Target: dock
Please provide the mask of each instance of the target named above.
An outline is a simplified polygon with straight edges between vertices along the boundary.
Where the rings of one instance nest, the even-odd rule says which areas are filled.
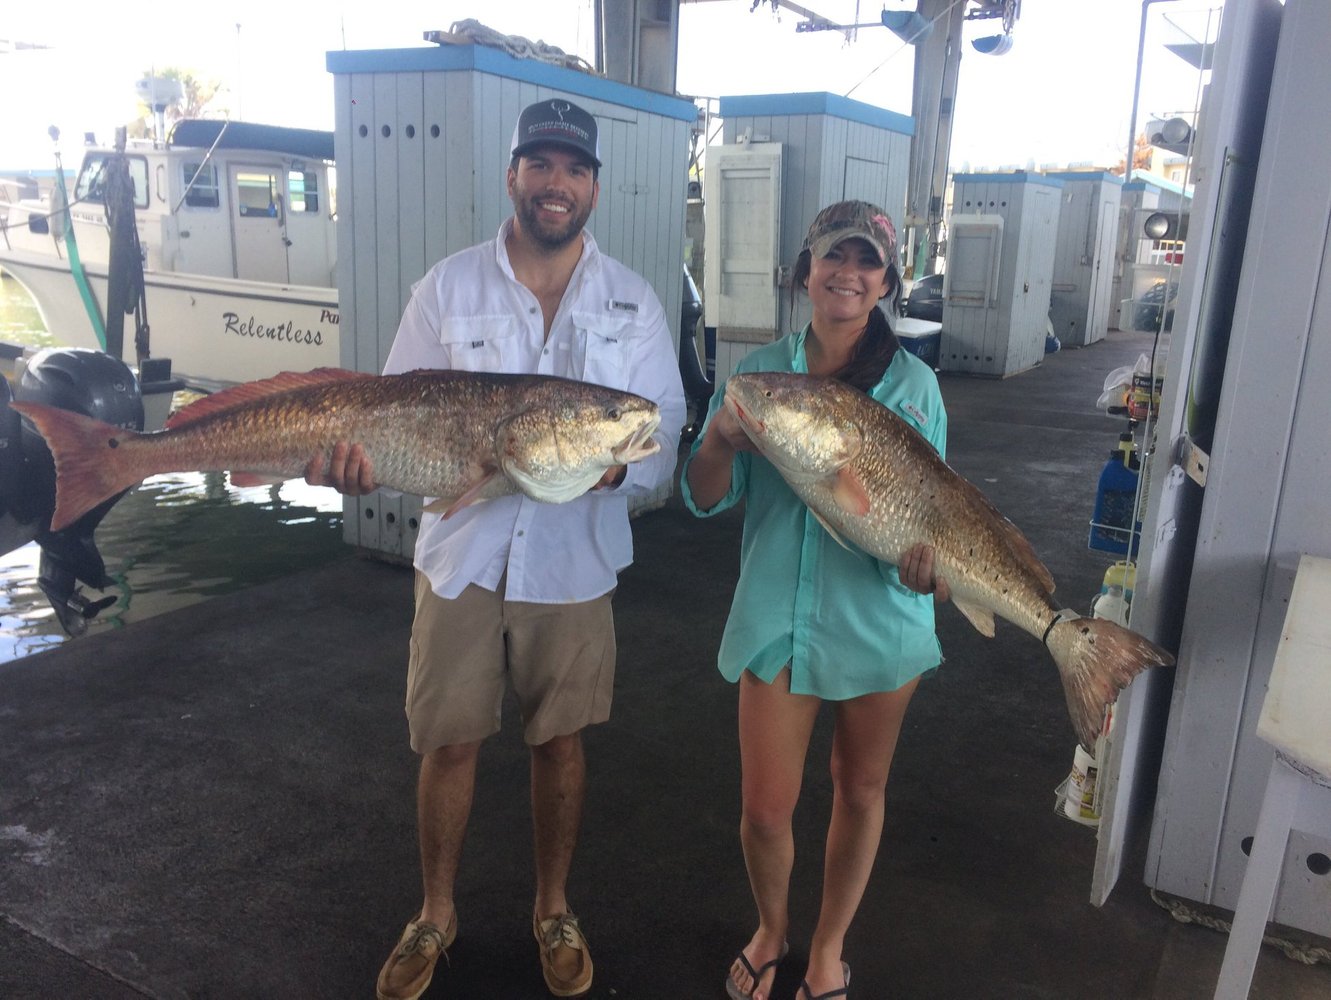
[[[420,900],[414,797],[416,770],[402,709],[413,593],[410,569],[348,551],[346,558],[29,657],[0,667],[0,996],[9,1000],[173,998],[370,998],[378,970]],[[888,787],[886,825],[876,868],[846,946],[855,998],[1100,998],[1158,1000],[1211,996],[1226,943],[1223,932],[1177,921],[1144,883],[1145,845],[1140,845],[1104,908],[1088,903],[1096,831],[1055,813],[1054,788],[1069,774],[1075,742],[1053,661],[1034,639],[1005,624],[987,641],[948,606],[938,616],[946,664],[920,687],[908,714]],[[612,720],[587,732],[588,802],[568,893],[595,957],[594,1000],[689,1000],[724,996],[723,976],[756,922],[740,847],[736,689],[719,678],[714,659],[738,569],[739,511],[700,521],[686,512],[677,494],[666,506],[634,520],[636,554],[615,595],[619,658]],[[950,424],[948,459],[1026,533],[1053,573],[1063,603],[1085,613],[1113,556],[1085,546],[1098,473],[1125,422],[1095,410],[1105,375],[1151,349],[1149,335],[1112,332],[1104,342],[1051,355],[1036,369],[1006,380],[940,376]],[[502,732],[483,747],[458,892],[459,938],[425,998],[544,1000],[546,994],[530,926],[533,889],[527,755],[511,705]],[[797,822],[790,954],[777,974],[776,999],[795,997],[821,891],[822,841],[830,806],[830,710],[824,709],[814,734]],[[1251,996],[1297,1000],[1331,996],[1331,965],[1305,966],[1264,947]]]

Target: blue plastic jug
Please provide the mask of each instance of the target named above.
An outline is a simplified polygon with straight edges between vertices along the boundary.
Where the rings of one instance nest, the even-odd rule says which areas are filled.
[[[1088,543],[1089,548],[1135,557],[1140,539],[1141,522],[1133,519],[1138,486],[1140,465],[1132,432],[1125,432],[1120,435],[1119,445],[1112,451],[1100,474]]]

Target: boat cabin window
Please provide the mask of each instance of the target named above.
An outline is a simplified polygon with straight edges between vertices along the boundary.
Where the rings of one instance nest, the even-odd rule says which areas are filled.
[[[320,198],[317,173],[293,169],[288,172],[288,180],[289,196],[288,201],[289,211],[295,213],[299,212],[318,213],[320,206]]]
[[[105,204],[105,166],[113,154],[107,153],[89,153],[85,158],[76,183],[75,194],[76,201]],[[142,157],[126,156],[128,170],[134,186],[135,208],[144,209],[148,208],[148,168],[146,160]]]
[[[278,215],[277,202],[276,177],[266,172],[246,172],[242,171],[235,174],[237,191],[236,203],[240,217],[269,217]]]
[[[187,187],[185,204],[193,207],[218,208],[220,204],[217,167],[212,164],[205,164],[201,167],[199,163],[186,161],[183,165],[182,181]]]

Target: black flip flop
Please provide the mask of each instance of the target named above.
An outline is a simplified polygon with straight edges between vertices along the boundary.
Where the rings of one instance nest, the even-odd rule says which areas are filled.
[[[845,986],[813,996],[806,980],[802,981],[800,989],[805,1000],[830,1000],[837,997],[847,997],[850,978],[850,966],[843,960],[842,965]]]
[[[742,950],[738,953],[737,958],[756,984],[760,982],[763,976],[778,965],[784,958],[788,950],[788,943],[784,942],[778,956],[755,969]],[[726,981],[727,994],[730,1000],[752,1000],[752,992],[744,992],[735,982],[732,975],[728,973]]]

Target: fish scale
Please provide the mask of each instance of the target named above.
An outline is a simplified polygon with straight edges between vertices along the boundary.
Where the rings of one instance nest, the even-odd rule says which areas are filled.
[[[1089,749],[1094,745],[1107,706],[1136,673],[1150,666],[1173,664],[1173,656],[1142,637],[1114,623],[1061,611],[1053,600],[1054,580],[1024,535],[977,488],[951,469],[916,430],[885,406],[837,379],[789,373],[744,373],[727,381],[725,402],[756,447],[834,536],[894,565],[912,546],[922,543],[934,546],[936,574],[946,579],[955,605],[982,634],[993,637],[995,613],[1042,640],[1056,659],[1077,738]]]
[[[659,449],[651,436],[660,422],[657,405],[635,394],[552,376],[426,371],[384,377],[329,368],[239,385],[201,400],[174,415],[161,432],[144,434],[110,426],[77,413],[34,403],[10,404],[36,426],[52,452],[57,475],[52,530],[59,530],[93,507],[153,474],[187,471],[228,471],[292,477],[303,476],[311,459],[342,441],[359,443],[370,460],[379,486],[438,499],[426,509],[450,512],[462,506],[518,491],[540,502],[562,502],[584,493],[612,466],[639,460]]]

